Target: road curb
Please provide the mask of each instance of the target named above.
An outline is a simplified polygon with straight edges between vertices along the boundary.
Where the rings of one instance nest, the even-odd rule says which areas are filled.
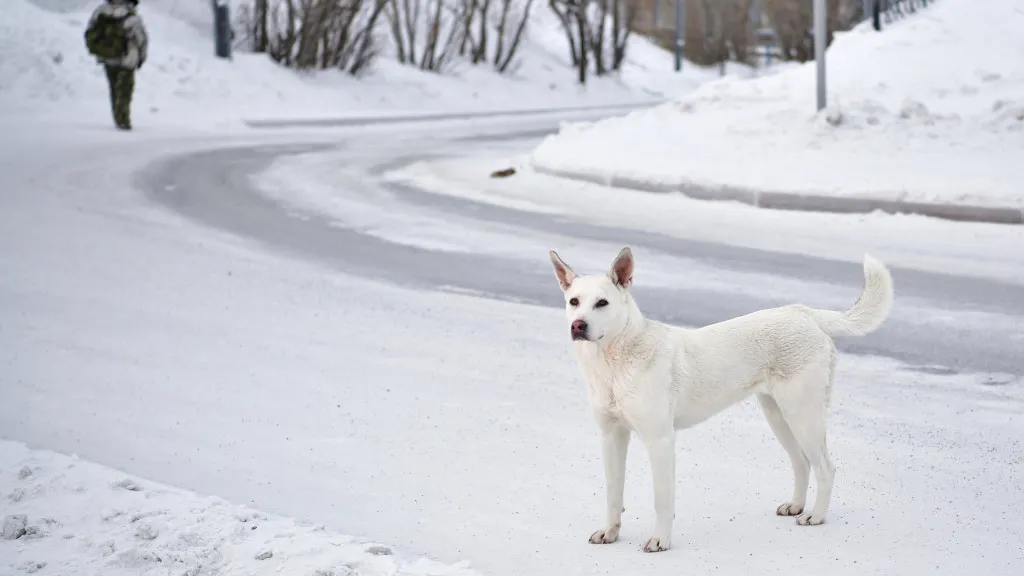
[[[532,164],[532,169],[540,174],[612,187],[655,193],[678,193],[693,199],[712,201],[734,201],[760,208],[797,211],[844,213],[848,214],[880,211],[891,214],[914,214],[956,221],[1024,225],[1024,209],[1014,207],[947,204],[864,198],[824,196],[820,195],[757,191],[739,187],[723,186],[714,189],[670,182],[654,182],[638,178],[611,175],[606,177],[584,172],[549,168]]]
[[[354,127],[385,124],[416,123],[498,118],[509,118],[558,114],[642,109],[659,105],[664,102],[659,100],[643,102],[582,106],[576,106],[530,109],[513,109],[486,111],[392,115],[337,117],[307,118],[281,118],[243,119],[243,123],[250,128],[323,128]]]

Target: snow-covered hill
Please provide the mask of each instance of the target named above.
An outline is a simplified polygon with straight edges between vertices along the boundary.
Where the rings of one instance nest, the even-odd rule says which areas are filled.
[[[290,116],[357,115],[362,113],[513,109],[652,101],[681,94],[718,75],[715,71],[704,71],[688,66],[684,74],[673,74],[671,55],[638,36],[631,39],[629,62],[620,76],[595,79],[583,90],[577,84],[569,64],[566,40],[546,4],[537,4],[513,74],[501,77],[488,66],[459,65],[441,76],[402,65],[386,55],[379,57],[370,74],[358,80],[334,71],[302,75],[275,65],[266,56],[236,51],[232,62],[214,58],[212,16],[208,0],[146,0],[138,7],[150,33],[150,59],[137,78],[134,111],[139,123],[192,121],[204,125],[246,116]],[[0,105],[6,114],[40,113],[48,117],[83,117],[91,122],[107,113],[107,87],[101,70],[85,49],[82,36],[87,17],[99,0],[4,0],[4,18],[0,20]]]

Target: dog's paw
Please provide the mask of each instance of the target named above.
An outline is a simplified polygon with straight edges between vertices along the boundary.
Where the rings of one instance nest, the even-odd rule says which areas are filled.
[[[788,502],[779,506],[776,510],[776,514],[780,516],[798,516],[804,511],[804,505]]]
[[[825,516],[812,513],[805,513],[799,515],[796,520],[797,524],[803,526],[817,526],[825,522]]]
[[[643,551],[646,553],[659,552],[668,550],[671,546],[670,538],[666,537],[665,538],[655,536],[648,539],[643,546]]]
[[[620,526],[616,526],[609,528],[596,531],[590,536],[589,541],[592,544],[610,544],[616,542],[618,538],[620,530]]]

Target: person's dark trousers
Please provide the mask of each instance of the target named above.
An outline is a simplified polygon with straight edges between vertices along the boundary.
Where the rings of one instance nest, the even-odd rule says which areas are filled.
[[[105,68],[109,86],[112,111],[115,123],[119,129],[131,130],[130,109],[134,86],[134,69],[107,65]]]

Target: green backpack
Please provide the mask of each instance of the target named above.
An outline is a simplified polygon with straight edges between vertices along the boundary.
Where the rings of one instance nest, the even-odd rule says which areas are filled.
[[[85,33],[86,46],[90,53],[102,59],[114,60],[124,57],[128,51],[128,42],[124,22],[131,14],[126,14],[119,16],[114,16],[106,14],[100,14],[92,27],[87,29]]]

